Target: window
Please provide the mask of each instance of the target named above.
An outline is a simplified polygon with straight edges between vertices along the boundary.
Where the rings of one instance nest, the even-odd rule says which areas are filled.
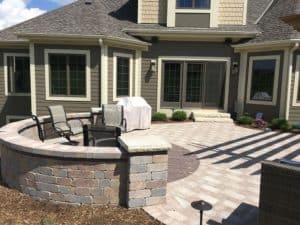
[[[115,102],[119,97],[133,96],[132,95],[132,88],[131,84],[132,78],[132,58],[133,56],[129,54],[118,53],[114,53],[114,84],[113,97]]]
[[[5,70],[6,90],[6,94],[13,94],[11,95],[18,94],[29,94],[30,92],[30,63],[29,56],[26,54],[20,54],[15,53],[11,54],[6,54],[4,55],[5,59],[5,65],[6,69]]]
[[[166,102],[178,102],[180,101],[180,97],[181,77],[181,63],[165,63],[164,66],[164,96],[163,101]]]
[[[210,9],[210,4],[211,6],[210,0],[177,0],[177,8],[186,8],[191,9],[189,8],[202,9]]]
[[[46,49],[45,52],[46,76],[46,100],[58,100],[81,101],[90,101],[90,52],[82,50],[64,50]]]
[[[295,72],[294,81],[293,99],[292,107],[293,106],[299,107],[300,105],[300,56],[297,56],[297,60]]]
[[[248,103],[273,105],[276,105],[277,97],[278,76],[279,72],[279,60],[280,60],[279,56],[263,56],[259,57],[251,57],[250,60],[249,73],[248,96]]]

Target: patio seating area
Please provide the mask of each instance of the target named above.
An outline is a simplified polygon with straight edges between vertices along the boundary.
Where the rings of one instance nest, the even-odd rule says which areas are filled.
[[[189,176],[179,180],[169,182],[167,186],[167,203],[157,206],[144,208],[150,215],[166,224],[178,225],[181,224],[199,225],[199,211],[192,208],[191,203],[200,200],[204,200],[213,205],[212,210],[204,213],[204,224],[215,225],[239,225],[243,224],[252,225],[257,225],[260,188],[260,184],[261,162],[265,160],[276,161],[283,158],[287,159],[300,161],[300,139],[299,135],[287,133],[267,132],[239,127],[233,124],[211,123],[180,123],[178,124],[157,124],[152,126],[151,130],[134,132],[125,135],[145,136],[143,135],[161,135],[171,143],[188,150],[187,156],[191,155],[196,156],[200,163],[198,169]],[[178,154],[178,165],[183,156]]]

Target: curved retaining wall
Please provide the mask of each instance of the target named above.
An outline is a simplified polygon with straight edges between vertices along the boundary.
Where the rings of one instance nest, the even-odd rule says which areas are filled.
[[[167,167],[168,157],[167,153],[171,146],[166,142],[158,137],[144,137],[146,138],[123,137],[119,140],[122,148],[107,147],[91,147],[71,146],[53,142],[42,142],[38,140],[37,135],[36,128],[31,120],[26,120],[19,122],[10,124],[0,129],[1,163],[1,172],[3,181],[9,186],[29,195],[33,198],[39,200],[47,200],[53,203],[79,205],[85,204],[90,205],[126,205],[131,208],[134,208],[163,203],[165,201],[167,178]],[[69,115],[70,118],[85,118],[86,114]]]

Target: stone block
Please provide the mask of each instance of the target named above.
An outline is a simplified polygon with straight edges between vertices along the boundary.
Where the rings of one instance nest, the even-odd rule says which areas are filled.
[[[88,204],[91,204],[93,202],[93,198],[90,196],[80,196],[69,194],[65,194],[64,196],[66,201],[72,203]]]
[[[49,197],[49,199],[53,201],[63,202],[67,201],[65,199],[65,196],[61,193],[51,193]]]
[[[159,197],[167,195],[166,194],[166,188],[159,188],[155,189],[152,189],[151,192],[151,197]]]
[[[90,191],[91,195],[95,197],[96,196],[102,196],[104,193],[104,189],[102,188],[94,188],[90,189]]]
[[[149,173],[150,172],[156,172],[163,171],[167,171],[168,167],[167,163],[156,163],[152,164],[149,164],[147,165]]]
[[[108,197],[104,195],[99,195],[101,196],[94,196],[93,199],[93,204],[104,205],[110,204],[109,203],[109,197]]]
[[[141,190],[146,188],[146,182],[140,181],[142,182],[134,182],[129,184],[129,189],[130,191]]]
[[[58,187],[58,192],[64,194],[73,194],[74,192],[74,187],[60,185]]]
[[[87,187],[79,187],[75,188],[74,194],[75,193],[77,195],[83,196],[87,196],[91,194],[91,192],[89,188]]]
[[[57,193],[59,189],[58,190],[58,185],[44,183],[40,182],[36,182],[37,188],[38,190],[43,191],[55,193]]]
[[[56,184],[57,182],[57,178],[53,176],[44,175],[40,174],[36,174],[35,179],[38,182],[53,184]]]
[[[52,170],[52,168],[46,167],[39,167],[35,169],[35,173],[36,172],[40,174],[51,176],[53,175]]]
[[[104,172],[102,171],[95,171],[95,178],[98,179],[104,179]]]
[[[68,177],[71,178],[94,178],[94,173],[93,171],[89,171],[75,170],[71,170],[69,171],[68,172]]]
[[[148,181],[146,182],[146,186],[145,188],[149,189],[153,189],[165,187],[167,185],[167,181],[165,180],[155,180],[153,181]]]
[[[99,181],[96,179],[88,179],[78,178],[74,178],[72,182],[72,186],[77,187],[95,187],[99,186]]]
[[[102,179],[104,180],[100,180],[100,186],[101,188],[110,187],[111,185],[111,180],[107,179]]]
[[[128,207],[131,208],[140,208],[145,206],[146,205],[146,201],[145,198],[141,198],[139,199],[129,199],[127,205],[128,203]]]
[[[168,171],[164,171],[160,172],[152,172],[151,177],[152,180],[167,180],[168,173],[166,172]]]
[[[147,189],[142,190],[130,191],[129,192],[129,199],[133,199],[146,198],[151,196],[151,191]]]
[[[111,171],[105,171],[104,173],[104,177],[107,179],[116,179],[120,177],[120,174],[115,171],[109,170]]]
[[[130,167],[129,172],[132,173],[143,173],[147,172],[147,165],[145,164],[134,164],[130,165]]]
[[[67,169],[60,169],[54,168],[53,171],[53,176],[60,177],[67,177]]]
[[[153,163],[167,163],[168,161],[168,155],[164,154],[160,155],[154,155],[153,158]]]
[[[129,181],[130,183],[133,182],[146,181],[151,180],[151,173],[140,173],[136,174],[129,174]]]
[[[63,178],[57,177],[57,183],[58,185],[71,186],[72,184],[72,179],[70,178]]]
[[[147,164],[152,163],[152,161],[153,157],[151,156],[132,156],[132,158],[131,156],[129,160],[130,162],[130,166],[134,164]]]
[[[150,197],[146,199],[146,206],[150,206],[155,205],[162,204],[166,202],[166,198],[164,197]]]

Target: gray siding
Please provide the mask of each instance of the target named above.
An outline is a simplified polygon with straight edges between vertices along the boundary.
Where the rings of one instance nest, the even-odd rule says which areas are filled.
[[[36,86],[37,108],[37,115],[47,115],[48,113],[47,106],[51,105],[60,104],[64,106],[67,113],[74,112],[89,112],[91,107],[96,107],[100,105],[100,94],[101,96],[100,87],[100,59],[101,51],[100,47],[96,46],[71,46],[65,45],[61,46],[57,45],[49,45],[35,44],[35,52],[36,74]],[[44,50],[47,49],[71,49],[86,50],[90,50],[91,56],[91,101],[87,102],[81,101],[83,102],[61,101],[50,101],[46,100],[45,83],[45,67]]]
[[[210,14],[206,13],[176,13],[176,27],[190,27],[205,28],[209,28],[210,26]]]
[[[293,65],[294,71],[293,71],[291,87],[291,94],[290,92],[291,98],[290,105],[289,120],[293,123],[300,123],[300,106],[293,106],[294,91],[295,83],[295,72],[296,68],[297,56],[299,57],[300,55],[300,51],[297,51],[295,54]]]
[[[135,95],[135,55],[135,51],[131,50],[122,49],[118,48],[112,48],[110,47],[108,51],[108,103],[115,103],[113,100],[113,76],[114,70],[113,59],[113,55],[114,53],[131,54],[133,58],[133,62],[132,75],[133,76],[132,81],[132,85],[129,87],[132,89],[132,93],[134,97]]]
[[[155,112],[157,109],[157,103],[158,71],[154,72],[150,72],[150,64],[151,60],[157,60],[159,56],[168,56],[191,57],[231,57],[233,62],[239,60],[238,55],[234,55],[233,50],[230,46],[223,43],[196,42],[180,42],[172,41],[174,42],[159,41],[161,42],[151,44],[153,45],[149,47],[149,52],[143,52],[142,57],[142,95],[148,102],[152,107]],[[233,76],[233,74],[230,79],[230,88],[229,111],[233,114],[234,107],[234,103],[236,100],[236,92],[235,87],[236,89],[238,80],[237,75]]]
[[[6,116],[8,115],[23,116],[30,116],[31,112],[31,97],[29,96],[5,96],[5,92],[4,73],[4,53],[29,53],[29,49],[0,49],[0,78],[1,76],[0,83],[0,126],[4,125],[6,122]]]
[[[282,80],[283,68],[283,64],[284,60],[283,51],[274,51],[272,52],[267,52],[251,53],[248,55],[247,68],[246,84],[245,93],[245,100],[244,113],[246,114],[250,114],[251,116],[255,116],[257,112],[264,113],[264,119],[270,121],[275,118],[279,117],[280,108],[281,88]],[[249,61],[251,56],[265,56],[268,55],[280,55],[280,67],[279,78],[277,96],[277,102],[275,106],[265,105],[249,104],[248,105],[246,101],[247,97],[247,93],[249,72]]]

